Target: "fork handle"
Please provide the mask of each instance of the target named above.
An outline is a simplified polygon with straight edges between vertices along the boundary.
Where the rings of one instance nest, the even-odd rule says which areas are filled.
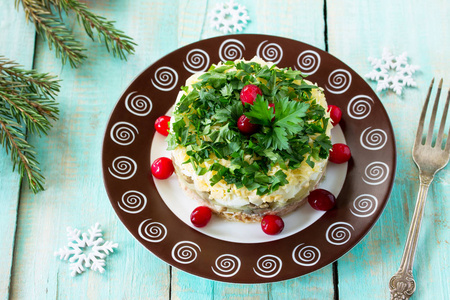
[[[389,286],[392,300],[403,299],[409,299],[416,289],[416,284],[413,277],[412,271],[419,233],[422,221],[425,204],[429,187],[434,177],[420,172],[420,186],[416,203],[404,250],[399,268],[396,274],[390,279]]]

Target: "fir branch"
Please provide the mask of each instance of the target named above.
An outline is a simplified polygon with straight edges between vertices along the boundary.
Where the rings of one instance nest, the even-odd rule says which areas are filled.
[[[94,41],[95,37],[93,29],[97,30],[98,40],[104,44],[107,50],[115,56],[125,60],[127,54],[133,54],[135,44],[132,39],[114,26],[114,21],[109,21],[105,18],[91,12],[85,4],[75,0],[15,0],[17,5],[21,2],[24,8],[27,18],[34,22],[37,32],[42,36],[47,38],[50,49],[54,46],[57,57],[61,57],[63,64],[68,60],[72,67],[77,67],[86,57],[83,52],[86,50],[81,44],[66,27],[63,23],[61,13],[65,12],[67,15],[72,12],[76,13],[78,23],[83,25],[85,31],[90,38]],[[59,17],[52,12],[57,11]]]
[[[54,100],[54,96],[59,92],[59,83],[55,76],[50,75],[46,73],[38,73],[33,70],[26,70],[22,69],[15,63],[0,56],[0,99],[8,103],[11,114],[18,122],[24,121],[27,128],[32,133],[45,134],[51,126],[50,119],[56,120],[59,111]]]
[[[21,131],[21,126],[16,122],[6,117],[7,113],[7,109],[6,109],[0,105],[0,143],[5,149],[7,154],[11,151],[11,159],[13,162],[13,172],[17,165],[19,174],[22,178],[26,176],[30,187],[34,193],[36,193],[43,190],[44,178],[40,172],[39,164],[36,159],[35,155],[36,153],[31,145],[25,140],[25,136]]]
[[[105,18],[91,12],[85,4],[80,2],[77,0],[45,0],[46,2],[54,5],[59,11],[64,10],[67,14],[71,9],[76,13],[78,21],[84,28],[89,37],[93,40],[95,39],[93,29],[97,31],[99,41],[104,43],[109,53],[111,51],[113,55],[126,60],[126,52],[129,54],[134,54],[134,45],[136,45],[131,38],[125,35],[123,31],[116,29],[114,25],[115,21],[109,21]]]
[[[6,80],[7,76],[11,78],[9,84],[19,87],[18,84],[24,84],[22,82],[26,83],[26,86],[34,92],[46,95],[52,98],[59,92],[58,80],[55,79],[58,77],[45,73],[38,73],[34,70],[24,70],[17,64],[13,61],[11,61],[1,56],[0,57],[0,80]],[[16,81],[16,80],[20,78],[21,83]]]
[[[29,20],[33,22],[39,35],[46,38],[50,49],[55,48],[56,57],[61,58],[63,65],[68,60],[72,67],[77,67],[86,56],[83,53],[85,50],[80,42],[75,39],[71,31],[68,30],[62,20],[54,15],[50,9],[43,5],[42,1],[34,0],[16,0],[16,8],[21,1],[25,12],[27,20]]]
[[[52,126],[51,120],[56,120],[59,112],[57,105],[54,99],[59,91],[59,80],[54,76],[44,73],[38,73],[33,70],[25,70],[14,62],[0,56],[0,143],[5,149],[7,153],[11,152],[11,159],[13,163],[13,171],[17,168],[21,177],[26,176],[30,187],[34,193],[43,190],[44,179],[39,166],[33,146],[27,142],[24,132],[26,130],[31,134],[46,135]]]

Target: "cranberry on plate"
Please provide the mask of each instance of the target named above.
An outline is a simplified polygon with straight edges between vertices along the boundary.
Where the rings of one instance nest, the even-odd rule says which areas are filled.
[[[253,104],[254,100],[256,99],[257,95],[262,95],[262,93],[261,89],[257,86],[252,84],[247,84],[249,85],[244,86],[240,93],[240,99],[243,105],[245,105],[245,103]]]
[[[165,136],[167,136],[169,132],[169,125],[170,117],[168,116],[162,116],[156,119],[154,126],[156,131],[161,134]]]
[[[190,219],[193,225],[197,227],[203,227],[207,225],[211,219],[212,213],[210,208],[206,206],[200,206],[195,208],[192,212],[190,216]]]
[[[332,121],[332,125],[334,126],[340,122],[342,116],[342,112],[340,108],[338,106],[332,105],[328,105],[328,110],[330,113],[330,117]]]
[[[347,162],[351,157],[351,152],[349,147],[345,144],[339,143],[335,143],[337,144],[333,144],[331,151],[330,149],[329,157],[329,161],[337,164],[341,164]]]
[[[244,115],[241,115],[238,120],[237,122],[237,126],[240,131],[244,134],[246,135],[250,135],[254,133],[258,130],[259,126],[259,125],[251,123],[250,119]]]
[[[316,189],[311,192],[308,197],[308,201],[312,208],[317,209],[315,210],[327,211],[331,209],[335,206],[336,200],[334,195],[328,191],[323,189]]]
[[[280,217],[276,215],[267,215],[265,216],[264,216],[261,222],[261,225],[263,232],[269,235],[275,235],[281,233],[284,228],[284,222],[281,217]]]
[[[173,173],[174,171],[174,167],[171,159],[170,159],[166,157],[161,157],[156,159],[153,163],[151,167],[151,171],[154,177],[158,179],[166,179],[170,177]]]

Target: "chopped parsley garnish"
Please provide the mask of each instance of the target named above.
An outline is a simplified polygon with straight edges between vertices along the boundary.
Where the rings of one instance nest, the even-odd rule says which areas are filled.
[[[326,134],[328,120],[325,116],[325,109],[312,98],[311,90],[318,87],[306,83],[300,71],[289,68],[279,69],[275,67],[262,66],[255,62],[241,62],[235,63],[230,61],[219,67],[214,65],[204,74],[199,77],[200,81],[192,85],[193,89],[189,91],[189,87],[181,87],[185,93],[175,107],[174,120],[171,125],[173,130],[168,137],[169,150],[173,150],[179,146],[185,147],[189,159],[184,163],[191,163],[199,176],[209,171],[215,172],[209,184],[214,185],[223,179],[228,184],[235,184],[238,188],[245,187],[249,190],[256,190],[258,195],[269,194],[288,183],[286,174],[281,169],[271,176],[267,173],[277,164],[284,170],[298,168],[304,160],[312,169],[315,165],[311,158],[317,160],[327,158],[332,145],[330,139]],[[244,107],[239,97],[241,89],[248,84],[257,85],[264,94],[256,98],[252,105],[248,104]],[[237,121],[242,114],[246,115],[252,123],[261,125],[259,131],[249,136],[242,134],[237,127]],[[229,168],[216,162],[207,170],[201,163],[211,158],[225,159],[231,162]],[[248,154],[253,158],[251,163],[244,159]],[[269,109],[269,103],[274,103],[274,109]]]

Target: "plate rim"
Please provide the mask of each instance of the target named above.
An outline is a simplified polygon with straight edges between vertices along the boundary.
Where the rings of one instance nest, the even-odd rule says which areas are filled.
[[[102,153],[101,157],[102,163],[102,173],[103,183],[109,199],[115,213],[125,227],[138,242],[157,257],[172,266],[194,275],[211,280],[222,282],[245,284],[261,284],[273,282],[278,282],[302,276],[321,269],[338,260],[360,243],[363,238],[366,237],[371,230],[378,221],[385,209],[387,204],[390,199],[395,181],[397,170],[397,148],[395,134],[391,121],[385,107],[378,96],[364,79],[359,74],[338,58],[326,51],[301,41],[286,37],[271,35],[246,33],[244,34],[238,34],[222,36],[218,36],[200,40],[176,49],[169,52],[143,69],[127,86],[118,99],[111,112],[105,127],[102,143]],[[358,77],[362,78],[365,83],[379,102],[379,108],[386,117],[389,136],[392,140],[392,164],[392,169],[390,173],[388,185],[384,188],[386,192],[385,199],[373,215],[373,222],[368,223],[357,237],[344,251],[340,251],[334,260],[325,263],[317,268],[307,270],[298,275],[272,280],[263,280],[255,281],[249,280],[249,282],[228,280],[224,277],[213,278],[195,271],[185,269],[152,251],[148,245],[143,243],[139,238],[137,232],[133,232],[127,225],[126,215],[119,212],[121,212],[113,203],[113,198],[119,196],[112,193],[108,187],[108,174],[107,172],[108,166],[105,161],[105,144],[108,138],[109,133],[108,128],[111,123],[115,113],[122,101],[126,96],[130,89],[140,77],[154,66],[162,63],[167,57],[173,53],[183,49],[188,49],[200,42],[209,42],[215,40],[224,40],[244,37],[260,37],[263,39],[268,39],[275,38],[285,40],[291,43],[299,43],[320,53],[325,53],[355,73]],[[275,243],[280,241],[267,241],[269,242],[250,244],[254,245]],[[315,222],[321,222],[327,215],[326,213]],[[166,209],[177,218],[169,208]],[[152,137],[148,138],[150,145]],[[208,236],[208,238],[215,239],[217,238]],[[225,242],[229,244],[234,242]],[[291,238],[287,236],[285,239]],[[197,231],[198,234],[203,234]]]

